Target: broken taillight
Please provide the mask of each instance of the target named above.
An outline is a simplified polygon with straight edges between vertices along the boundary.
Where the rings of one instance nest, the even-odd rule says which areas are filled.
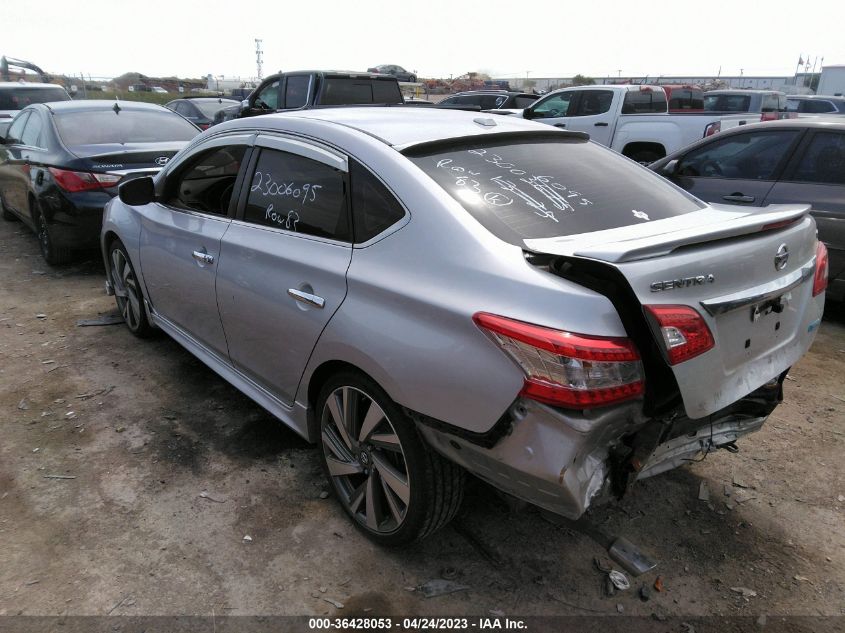
[[[828,285],[829,267],[829,258],[827,249],[824,243],[819,240],[816,253],[816,264],[813,285],[813,296],[815,297],[824,292]]]
[[[669,363],[675,365],[695,357],[706,352],[714,347],[715,343],[711,331],[699,313],[691,307],[682,305],[647,305],[643,307],[651,316],[660,330]]]
[[[644,391],[643,370],[638,351],[630,339],[619,337],[601,337],[578,334],[536,325],[492,314],[480,312],[473,316],[474,322],[520,366],[526,375],[520,395],[548,404],[561,407],[583,409],[605,406],[640,396]]]

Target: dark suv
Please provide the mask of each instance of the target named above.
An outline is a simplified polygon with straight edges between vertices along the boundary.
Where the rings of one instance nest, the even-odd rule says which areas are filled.
[[[232,119],[317,106],[359,105],[364,104],[403,104],[403,98],[396,77],[367,73],[336,71],[295,71],[272,75],[263,81],[238,108],[228,108],[218,113],[215,122]]]

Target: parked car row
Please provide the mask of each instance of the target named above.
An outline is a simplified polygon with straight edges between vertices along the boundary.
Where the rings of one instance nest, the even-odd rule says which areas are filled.
[[[269,77],[230,120],[202,131],[182,114],[151,104],[101,101],[31,103],[16,115],[0,148],[0,203],[5,219],[21,219],[36,232],[44,259],[56,265],[77,249],[99,244],[107,272],[107,285],[130,332],[142,338],[158,327],[304,438],[319,445],[326,476],[344,512],[374,542],[391,545],[423,538],[447,523],[459,509],[466,471],[509,494],[574,519],[600,498],[623,495],[638,480],[662,473],[758,430],[782,399],[784,376],[809,347],[821,320],[830,264],[841,270],[840,233],[819,242],[816,225],[842,216],[824,201],[842,191],[843,124],[798,120],[744,126],[700,140],[716,127],[738,126],[744,115],[669,112],[665,90],[638,86],[585,86],[536,98],[526,109],[463,112],[434,107],[372,107],[404,104],[395,76],[305,71]],[[668,160],[647,169],[619,153],[644,161],[654,148],[633,143],[659,143]],[[517,95],[490,91],[496,101]]]

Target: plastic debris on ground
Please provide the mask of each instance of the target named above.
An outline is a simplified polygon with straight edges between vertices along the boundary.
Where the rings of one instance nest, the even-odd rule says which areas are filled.
[[[608,575],[615,588],[621,591],[626,590],[630,588],[630,582],[627,577],[624,573],[617,570],[612,570]]]
[[[415,588],[427,598],[431,598],[458,592],[462,591],[469,590],[469,586],[454,582],[449,580],[439,579],[433,579]]]
[[[653,569],[657,566],[657,562],[652,559],[631,542],[623,537],[619,537],[614,542],[609,549],[609,553],[612,559],[618,563],[626,571],[635,577],[639,576]]]

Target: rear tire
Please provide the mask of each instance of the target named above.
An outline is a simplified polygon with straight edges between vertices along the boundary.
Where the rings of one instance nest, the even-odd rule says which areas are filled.
[[[356,525],[370,539],[381,545],[396,546],[425,538],[447,524],[457,513],[463,497],[464,471],[429,448],[418,432],[415,425],[373,380],[357,372],[344,371],[331,378],[321,389],[316,408],[320,423],[322,464],[340,504]]]
[[[150,336],[153,330],[148,320],[144,300],[144,295],[128,254],[124,246],[120,240],[116,239],[109,245],[109,269],[108,273],[114,290],[116,303],[127,327],[131,333],[140,338],[146,338]]]
[[[39,242],[39,246],[42,256],[47,263],[52,266],[62,265],[70,262],[73,258],[74,252],[70,249],[56,246],[45,214],[38,200],[32,199],[30,205],[32,216],[35,220],[36,234]]]

